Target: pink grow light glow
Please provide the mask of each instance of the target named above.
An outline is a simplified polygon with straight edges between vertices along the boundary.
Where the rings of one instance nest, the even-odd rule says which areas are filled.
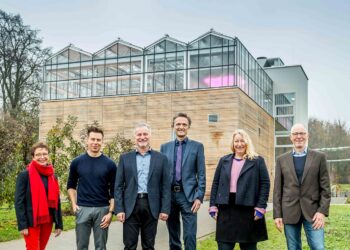
[[[213,76],[211,77],[209,76],[203,79],[203,81],[207,86],[216,87],[226,86],[230,86],[234,85],[234,75],[227,75],[223,76]]]

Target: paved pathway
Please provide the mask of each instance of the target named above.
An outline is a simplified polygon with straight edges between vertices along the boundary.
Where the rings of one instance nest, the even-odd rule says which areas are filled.
[[[346,204],[347,197],[331,197],[331,204]]]
[[[76,250],[75,241],[75,230],[64,231],[58,238],[51,237],[48,245],[47,250]],[[209,204],[206,200],[202,206],[199,211],[198,218],[198,228],[197,237],[200,238],[205,236],[215,231],[215,221],[209,217],[208,212],[207,213]],[[109,236],[107,245],[107,249],[116,249],[118,250],[123,249],[122,238],[122,224],[118,222],[113,222],[110,227],[109,232]],[[156,250],[164,250],[168,249],[168,232],[165,223],[160,221],[158,225],[158,230],[156,240]],[[0,250],[16,250],[25,249],[24,239],[21,239],[8,242],[0,243]],[[93,239],[91,236],[89,249],[93,250]],[[141,249],[140,245],[137,249]]]
[[[75,250],[75,230],[64,231],[58,238],[51,237],[48,245],[46,250]],[[206,200],[199,211],[198,218],[197,238],[202,238],[215,231],[215,221],[210,218],[207,211],[209,204]],[[113,222],[110,227],[109,232],[109,236],[107,245],[107,249],[123,249],[122,238],[122,224],[118,222]],[[155,246],[157,250],[164,250],[168,249],[168,233],[165,222],[159,221],[157,234],[156,241],[156,246]],[[24,239],[20,239],[7,242],[0,243],[0,250],[16,250],[25,249]],[[332,197],[332,204],[337,203],[344,204],[344,199],[343,197],[339,199]],[[89,250],[93,250],[93,239],[91,235],[90,241],[90,245]],[[273,204],[269,203],[267,208],[268,212],[272,210],[272,205]],[[141,249],[140,243],[138,249]]]

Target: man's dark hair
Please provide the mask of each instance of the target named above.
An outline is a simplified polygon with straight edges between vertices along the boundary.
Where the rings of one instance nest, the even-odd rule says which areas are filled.
[[[102,134],[102,137],[104,137],[104,133],[102,129],[98,127],[94,126],[89,126],[87,129],[87,136],[89,136],[91,132],[98,133]]]
[[[182,117],[187,119],[188,121],[189,128],[191,125],[191,118],[185,113],[180,113],[182,112],[178,113],[173,117],[172,126],[173,128],[175,124],[174,124],[176,119],[179,117]]]
[[[40,148],[44,148],[45,149],[49,152],[49,148],[47,144],[43,142],[38,142],[36,143],[31,147],[30,152],[32,157],[34,157],[34,156],[36,149]]]

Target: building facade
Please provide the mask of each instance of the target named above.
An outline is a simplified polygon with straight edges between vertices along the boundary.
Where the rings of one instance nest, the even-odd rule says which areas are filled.
[[[84,51],[72,45],[66,47],[46,61],[45,66],[44,88],[42,97],[42,101],[98,97],[176,91],[182,91],[199,89],[229,87],[238,87],[246,93],[260,106],[269,113],[273,113],[273,84],[270,78],[240,41],[236,38],[229,37],[218,33],[212,30],[189,43],[183,43],[166,35],[161,39],[143,49],[119,39],[93,54]]]
[[[132,138],[132,133],[135,123],[142,121],[149,123],[152,128],[152,146],[156,149],[163,143],[174,138],[170,124],[173,115],[179,112],[186,112],[194,120],[188,136],[203,143],[205,147],[207,174],[207,193],[210,189],[213,175],[219,158],[230,152],[232,132],[238,128],[246,129],[251,136],[259,154],[265,156],[271,177],[273,173],[274,157],[274,134],[275,130],[274,111],[274,82],[266,71],[236,37],[230,37],[211,30],[191,42],[185,43],[172,38],[167,35],[145,48],[140,47],[119,39],[93,54],[70,45],[53,55],[44,65],[44,79],[40,116],[40,137],[44,138],[51,127],[55,124],[56,118],[65,118],[70,115],[78,117],[77,135],[84,125],[96,120],[102,125],[106,132],[106,139],[120,132],[127,138]]]
[[[291,150],[293,146],[289,137],[290,133],[289,132],[294,123],[301,123],[308,127],[308,78],[302,66],[300,65],[285,65],[280,58],[272,58],[268,59],[265,57],[259,57],[257,60],[264,70],[273,81],[273,92],[274,102],[273,115],[276,121],[275,132],[275,153],[276,157],[287,151]]]

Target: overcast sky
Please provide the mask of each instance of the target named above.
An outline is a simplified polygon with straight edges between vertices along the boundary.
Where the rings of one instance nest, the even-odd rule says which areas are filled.
[[[174,0],[145,0],[141,1],[100,0],[96,1],[88,0],[60,0],[51,2],[42,0],[0,0],[0,9],[15,14],[21,14],[25,24],[29,25],[34,29],[39,29],[45,47],[51,47],[56,52],[71,43],[84,50],[91,52],[95,52],[120,37],[124,40],[144,48],[167,34],[183,42],[189,42],[213,28],[218,32],[231,36],[237,36],[252,54],[253,56],[280,57],[286,65],[302,65],[309,79],[309,116],[331,121],[340,119],[350,125],[350,0],[295,0],[291,1],[269,0],[240,1],[234,0]]]

